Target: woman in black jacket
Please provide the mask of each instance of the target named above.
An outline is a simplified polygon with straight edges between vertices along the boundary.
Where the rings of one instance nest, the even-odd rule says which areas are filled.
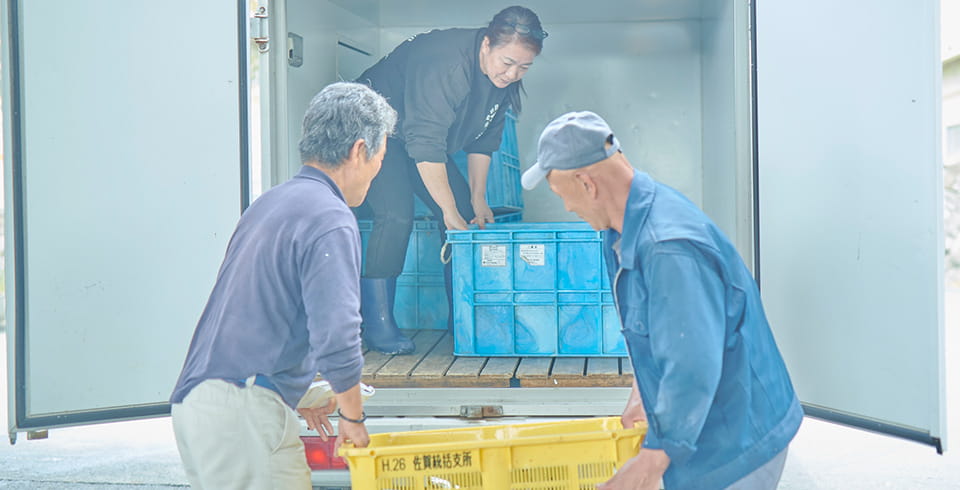
[[[414,343],[399,331],[393,316],[396,281],[402,270],[413,221],[414,195],[419,196],[441,220],[442,229],[466,229],[468,222],[482,226],[493,221],[493,214],[486,201],[486,182],[491,153],[499,148],[507,107],[519,113],[521,80],[541,50],[546,34],[536,14],[524,7],[514,6],[500,11],[486,28],[436,30],[411,37],[362,74],[357,81],[368,84],[385,97],[399,114],[397,129],[387,144],[387,152],[380,172],[372,184],[360,214],[372,213],[373,225],[368,241],[361,284],[364,339],[372,349],[389,354],[413,353]],[[450,156],[461,149],[467,153],[469,183],[457,169]],[[445,271],[449,299],[449,268]]]

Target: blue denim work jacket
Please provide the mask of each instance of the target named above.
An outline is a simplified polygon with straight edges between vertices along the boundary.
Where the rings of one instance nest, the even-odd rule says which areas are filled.
[[[671,461],[664,477],[665,488],[723,489],[756,469],[785,449],[799,428],[803,413],[765,315],[756,283],[734,246],[699,208],[675,190],[651,179],[647,174],[635,170],[625,213],[622,236],[614,230],[605,231],[604,251],[629,352],[650,428],[642,447],[665,450]]]

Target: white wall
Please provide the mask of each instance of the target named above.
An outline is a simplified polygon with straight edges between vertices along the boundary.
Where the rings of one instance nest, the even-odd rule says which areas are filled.
[[[945,260],[945,272],[948,283],[960,286],[960,153],[957,149],[960,142],[960,116],[960,56],[955,56],[952,60],[943,64],[943,104],[942,109],[944,181],[944,223],[946,255]]]
[[[304,0],[287,0],[287,30],[303,36],[303,65],[299,67],[287,66],[287,86],[288,162],[289,175],[295,174],[301,165],[297,148],[301,133],[302,118],[311,98],[327,84],[337,81],[337,64],[338,40],[344,40],[355,46],[374,51],[379,43],[379,31],[372,22],[328,1]],[[273,43],[278,57],[286,42],[282,39],[282,43]]]
[[[21,112],[13,116],[21,119],[22,167],[16,175],[10,167],[4,169],[7,179],[15,177],[22,194],[21,237],[8,236],[9,267],[22,266],[23,282],[6,286],[23,298],[23,310],[9,309],[11,324],[21,318],[24,326],[24,389],[27,415],[164,403],[179,373],[190,337],[210,290],[241,207],[239,78],[237,4],[228,0],[198,3],[175,24],[186,40],[204,36],[204,50],[172,49],[170,26],[158,21],[169,14],[168,6],[154,2],[100,1],[95,10],[79,3],[21,2]],[[14,250],[14,238],[22,239],[22,248]]]
[[[940,14],[941,30],[941,59],[945,61],[954,57],[960,55],[960,31],[957,27],[960,23],[960,0],[941,0],[941,10]]]
[[[536,160],[536,144],[541,130],[552,119],[567,111],[592,110],[604,117],[618,136],[624,153],[634,166],[677,188],[697,203],[702,201],[700,66],[700,22],[693,20],[657,22],[616,24],[594,23],[553,25],[543,55],[526,78],[528,94],[518,129],[522,165],[525,169]],[[545,185],[524,193],[525,221],[552,221],[577,218],[565,212],[561,201]]]
[[[611,24],[605,23],[548,24],[544,21],[544,28],[550,33],[543,50],[524,79],[527,95],[523,100],[523,112],[519,120],[518,132],[521,166],[526,169],[535,161],[537,140],[543,127],[556,116],[571,110],[593,110],[607,119],[621,141],[625,153],[633,164],[685,193],[696,202],[701,201],[700,36],[699,20],[688,20]],[[544,185],[532,191],[524,191],[524,221],[578,221],[577,217],[565,211],[561,201]],[[427,30],[426,26],[383,28],[380,48],[386,53],[409,36]]]
[[[944,176],[944,220],[946,256],[945,260],[947,281],[954,285],[960,285],[960,153],[950,149],[959,143],[951,143],[951,138],[960,138],[956,129],[948,131],[950,127],[960,127],[960,30],[956,26],[960,25],[960,0],[941,0],[941,58],[944,62],[943,67],[942,93],[943,101],[942,109]]]
[[[761,284],[765,309],[802,402],[929,432],[934,437],[944,436],[943,305],[943,243],[938,125],[940,87],[936,4],[931,2],[889,2],[867,11],[855,1],[812,0],[804,3],[757,3],[757,61]],[[863,83],[866,76],[883,83]],[[810,35],[810,26],[817,26],[817,35]]]
[[[752,267],[754,250],[754,189],[752,134],[752,98],[749,69],[749,32],[746,28],[750,14],[748,6],[740,2],[727,1],[706,3],[701,26],[702,97],[702,186],[704,210],[735,243],[747,264]]]

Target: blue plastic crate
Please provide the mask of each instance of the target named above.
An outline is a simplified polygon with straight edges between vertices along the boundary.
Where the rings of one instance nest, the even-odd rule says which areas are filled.
[[[394,316],[401,329],[428,329],[443,330],[447,329],[448,306],[443,275],[443,265],[440,259],[441,243],[440,231],[437,222],[433,220],[415,220],[408,247],[402,272],[398,278],[394,309]],[[372,220],[357,220],[362,242],[363,257],[365,257],[369,234],[372,229]],[[519,221],[522,217],[521,211],[494,217],[498,222]],[[362,271],[366,267],[362,263]]]
[[[505,123],[499,150],[492,154],[490,167],[488,172],[486,197],[488,204],[496,215],[512,213],[523,209],[520,162],[516,130],[516,116],[509,110],[505,115]],[[433,217],[432,210],[416,195],[414,201],[414,217]],[[463,176],[468,177],[466,152],[460,151],[453,155],[453,159]]]
[[[455,355],[468,356],[544,356],[577,357],[583,356],[618,357],[627,355],[601,249],[601,235],[584,223],[507,223],[490,225],[484,230],[452,231],[446,236],[451,249],[453,265]]]
[[[491,162],[488,174],[486,196],[488,204],[495,214],[514,212],[523,209],[521,175],[516,129],[516,117],[512,112],[508,111],[505,118],[505,123],[499,150],[491,154]],[[455,162],[463,175],[467,175],[467,164],[466,153],[460,151],[453,156]]]
[[[447,329],[448,310],[443,273],[443,265],[440,260],[441,234],[436,222],[432,220],[416,220],[410,237],[402,273],[398,278],[394,309],[395,318],[401,329],[434,329],[443,330]],[[363,257],[365,257],[369,233],[372,229],[372,220],[358,220],[363,250]]]
[[[523,214],[521,210],[513,212],[495,215],[495,223],[509,223],[518,222],[522,221]]]
[[[414,195],[414,217],[418,219],[423,218],[433,218],[433,213],[429,207],[416,195]]]

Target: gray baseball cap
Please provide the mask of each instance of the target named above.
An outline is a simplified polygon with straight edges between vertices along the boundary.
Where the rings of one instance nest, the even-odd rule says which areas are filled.
[[[548,124],[541,134],[538,144],[537,162],[523,173],[521,181],[523,188],[530,190],[537,186],[552,169],[567,170],[585,167],[610,157],[620,149],[620,145],[607,123],[598,115],[589,111],[570,112],[560,116]],[[605,147],[608,139],[612,144],[609,148]]]

